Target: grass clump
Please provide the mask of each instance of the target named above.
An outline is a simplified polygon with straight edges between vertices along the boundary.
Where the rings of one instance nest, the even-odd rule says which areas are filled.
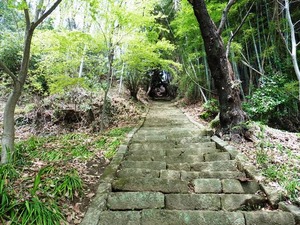
[[[48,201],[48,202],[41,201],[38,197],[35,196],[18,204],[17,207],[18,208],[15,217],[13,217],[12,222],[11,224],[18,225],[36,224],[37,225],[55,225],[63,223],[64,219],[64,217],[60,211],[59,208],[55,202]]]
[[[83,183],[80,177],[79,176],[77,171],[73,169],[62,177],[59,178],[55,183],[54,195],[57,196],[63,196],[73,200],[74,194],[77,193],[82,193],[83,185]]]

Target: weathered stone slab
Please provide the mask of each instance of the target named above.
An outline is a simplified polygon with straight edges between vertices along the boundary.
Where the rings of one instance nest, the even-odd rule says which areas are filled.
[[[142,218],[141,220],[143,225],[245,225],[245,221],[242,213],[237,212],[235,213],[226,212],[204,211],[190,211],[180,210],[182,211],[174,210],[142,210]]]
[[[169,180],[157,178],[121,178],[113,182],[113,189],[117,191],[153,191],[165,193],[189,193],[188,182],[177,180]]]
[[[162,153],[161,152],[163,151],[156,151],[154,152],[145,152],[139,153],[137,152],[133,154],[127,156],[126,159],[128,161],[165,161],[166,156]]]
[[[203,156],[203,154],[214,152],[218,152],[219,150],[211,148],[188,148],[190,147],[182,148],[171,148],[171,147],[166,150],[166,155],[169,156],[177,156],[175,157],[181,156],[192,155],[196,155]]]
[[[209,162],[195,163],[191,164],[191,170],[194,171],[205,171],[203,170],[210,171],[237,171],[236,162],[233,160],[229,160],[231,161],[219,161]]]
[[[190,210],[221,210],[220,197],[219,195],[209,194],[167,194],[165,195],[166,201],[166,209]]]
[[[191,143],[187,145],[189,148],[207,148],[216,149],[216,143],[214,142],[202,142],[198,143]]]
[[[165,160],[167,164],[178,163],[194,163],[203,162],[204,160],[204,158],[202,154],[198,155],[190,155],[182,154],[184,155],[170,156],[166,157]]]
[[[161,170],[166,169],[166,162],[158,161],[124,161],[122,164],[122,168],[142,168],[146,169]]]
[[[157,143],[153,142],[141,143],[135,143],[133,142],[129,147],[129,152],[139,151],[141,152],[154,151],[158,151],[166,149],[170,149],[175,147],[175,144],[173,143]]]
[[[188,163],[175,163],[171,164],[167,164],[167,169],[172,170],[181,170],[190,171],[190,164]]]
[[[247,211],[252,210],[256,210],[260,208],[266,204],[267,200],[263,197],[258,195],[246,194],[232,194],[226,195],[228,194],[221,196],[222,202],[222,209],[226,210],[227,211],[246,210]]]
[[[194,188],[196,193],[220,193],[222,192],[222,188],[221,181],[218,179],[197,179],[193,181]]]
[[[280,202],[279,205],[279,209],[280,209],[287,212],[291,212],[294,216],[296,224],[300,224],[300,207],[299,207],[295,205],[287,204],[284,202]]]
[[[125,168],[121,170],[119,170],[117,176],[120,177],[124,177],[124,178],[129,177],[133,177],[140,178],[138,177],[149,178],[159,178],[160,174],[160,171],[158,170],[143,169],[135,168]]]
[[[241,184],[245,192],[246,193],[253,194],[257,193],[257,191],[261,190],[259,183],[254,181],[247,181],[245,182],[241,182]]]
[[[203,171],[199,172],[193,171],[181,171],[181,180],[191,180],[201,178],[218,178],[223,179],[227,178],[232,179],[244,178],[246,177],[245,173],[243,173],[239,171]]]
[[[164,179],[175,180],[180,180],[180,171],[174,170],[161,170],[160,173],[160,178]]]
[[[225,179],[223,180],[222,181],[222,185],[224,194],[225,193],[235,193],[240,194],[244,193],[244,190],[239,180],[233,179]]]
[[[140,225],[141,213],[138,211],[104,211],[100,213],[99,221],[98,225]]]
[[[230,160],[230,154],[227,152],[219,152],[217,153],[210,153],[204,154],[204,157],[205,161],[217,161]]]
[[[164,196],[162,193],[158,192],[114,192],[116,193],[111,193],[108,198],[107,203],[108,208],[114,210],[122,210],[143,209],[148,209],[152,208],[154,209],[159,208],[163,208],[164,206]]]
[[[293,216],[291,213],[276,211],[257,211],[255,212],[244,212],[246,223],[246,225],[295,225],[295,221]]]

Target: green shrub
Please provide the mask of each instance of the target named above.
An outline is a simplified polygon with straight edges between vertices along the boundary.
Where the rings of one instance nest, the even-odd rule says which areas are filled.
[[[209,120],[215,118],[219,112],[219,104],[217,100],[216,99],[212,99],[210,100],[203,104],[204,113],[203,111],[200,115],[200,119],[201,118],[205,120]]]
[[[280,119],[280,117],[284,116],[288,116],[292,114],[298,113],[297,97],[296,93],[297,87],[295,86],[295,82],[290,82],[284,75],[278,74],[268,77],[263,77],[262,83],[261,87],[256,89],[251,96],[247,96],[248,101],[243,104],[243,109],[247,112],[251,119],[260,121],[264,123],[268,123],[272,119],[276,120],[276,118]]]

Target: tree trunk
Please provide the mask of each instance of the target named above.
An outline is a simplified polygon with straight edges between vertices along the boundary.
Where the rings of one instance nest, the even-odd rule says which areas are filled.
[[[198,21],[200,29],[204,43],[207,57],[207,61],[218,92],[219,97],[220,109],[220,124],[223,132],[229,132],[232,128],[240,123],[245,122],[248,118],[245,112],[241,109],[240,91],[239,87],[241,82],[235,79],[231,64],[226,56],[226,50],[224,46],[223,41],[214,22],[211,19],[208,13],[205,2],[204,0],[191,0],[190,2],[193,6],[194,13]]]
[[[298,81],[299,84],[298,99],[300,102],[300,71],[297,56],[297,47],[300,43],[300,41],[298,44],[296,40],[296,35],[295,26],[293,23],[290,12],[290,4],[289,0],[285,0],[285,5],[286,17],[290,30],[291,46],[291,50],[289,50],[288,45],[287,43],[287,49],[288,49],[292,59],[292,61],[294,68]],[[288,40],[287,38],[286,40]]]
[[[14,91],[10,94],[5,106],[4,110],[3,119],[3,129],[2,142],[1,163],[6,163],[10,161],[12,153],[14,152],[14,141],[15,137],[14,114],[16,105],[21,94],[21,86],[18,82],[14,87]]]
[[[14,152],[15,129],[14,124],[15,123],[14,119],[15,109],[18,101],[21,95],[23,87],[25,83],[27,77],[29,64],[30,54],[31,43],[33,35],[34,29],[28,27],[25,34],[25,38],[23,56],[21,64],[21,68],[19,73],[18,80],[14,81],[14,85],[13,90],[9,96],[5,106],[3,117],[3,126],[2,145],[1,160],[1,164],[7,163],[11,158],[11,157]]]

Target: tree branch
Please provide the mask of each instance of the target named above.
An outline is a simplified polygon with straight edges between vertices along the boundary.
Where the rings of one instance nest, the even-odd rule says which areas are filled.
[[[278,30],[279,33],[284,43],[289,54],[292,55],[291,49],[290,51],[287,41],[286,40],[286,39],[282,33],[281,30]]]
[[[57,7],[62,1],[63,0],[57,0],[43,15],[32,25],[32,29],[34,29],[48,17]]]
[[[29,30],[30,24],[31,23],[29,13],[29,11],[27,7],[25,10],[24,8],[24,12],[26,24],[26,30]]]
[[[0,62],[0,68],[2,68],[4,72],[8,74],[12,79],[14,83],[18,82],[19,81],[17,76],[12,73],[14,72],[10,72],[12,71],[1,61]]]
[[[249,15],[251,10],[252,10],[254,3],[255,2],[253,2],[246,14],[242,20],[239,26],[238,27],[231,36],[228,42],[226,50],[226,57],[228,57],[230,51],[230,47],[233,39],[235,36],[239,31],[245,22]]]
[[[224,10],[223,11],[223,12],[220,24],[218,30],[217,28],[217,33],[220,35],[222,32],[224,28],[226,20],[227,20],[227,16],[230,9],[236,2],[236,0],[229,0],[229,1]]]
[[[250,64],[243,53],[241,53],[241,57],[242,56],[244,60],[241,60],[241,62],[252,70],[261,75],[262,76],[266,76],[264,74],[256,69],[252,66]]]
[[[277,0],[277,3],[282,7],[284,7],[284,3],[283,5],[279,0]]]

